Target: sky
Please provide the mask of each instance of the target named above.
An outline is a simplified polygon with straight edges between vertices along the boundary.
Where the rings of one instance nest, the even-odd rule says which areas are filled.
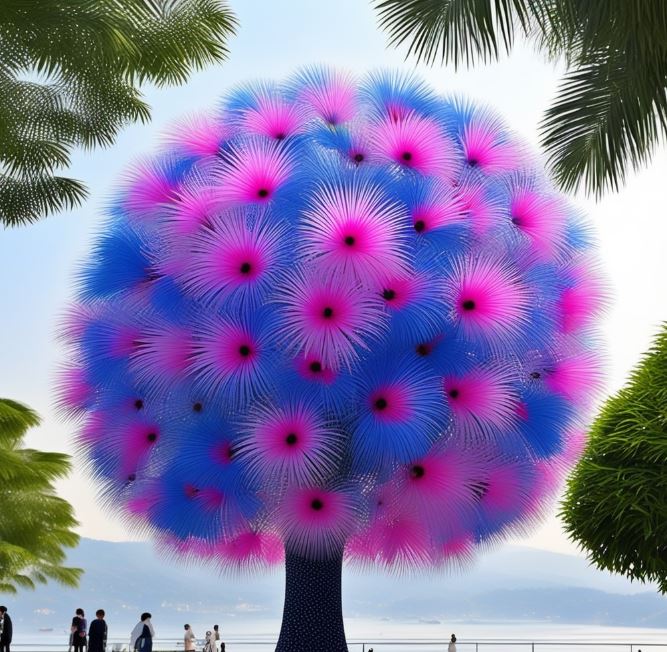
[[[380,67],[416,71],[442,94],[459,94],[495,108],[518,133],[537,147],[540,115],[554,97],[563,67],[546,61],[527,46],[520,44],[509,57],[494,65],[456,71],[451,67],[424,67],[404,58],[404,52],[390,49],[367,0],[338,0],[328,3],[305,0],[231,0],[241,27],[230,42],[231,56],[227,62],[194,75],[186,87],[163,89],[147,88],[144,95],[153,108],[151,124],[128,126],[111,149],[75,153],[71,175],[87,183],[91,196],[82,208],[49,218],[35,225],[0,232],[0,396],[21,400],[42,414],[43,424],[29,433],[26,444],[42,449],[71,452],[72,425],[59,420],[53,409],[54,378],[62,355],[55,340],[58,319],[73,296],[74,275],[90,249],[91,239],[103,220],[103,207],[130,163],[154,150],[166,128],[184,114],[215,107],[220,97],[237,83],[259,78],[282,79],[302,65],[328,63],[360,74]],[[618,389],[667,316],[667,284],[663,270],[667,235],[667,149],[661,148],[648,168],[632,176],[621,192],[605,196],[600,202],[580,195],[574,199],[598,230],[601,258],[614,300],[602,326],[608,363],[608,393]],[[60,494],[74,504],[83,536],[121,541],[130,538],[117,516],[102,511],[95,501],[95,489],[75,458],[73,475],[59,485]],[[562,532],[554,512],[532,536],[513,543],[574,554],[576,549]]]

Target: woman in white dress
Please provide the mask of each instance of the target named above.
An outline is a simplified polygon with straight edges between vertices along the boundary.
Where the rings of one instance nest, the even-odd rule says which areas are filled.
[[[196,648],[195,644],[196,638],[194,632],[189,624],[185,624],[184,627],[185,630],[184,635],[184,648],[185,652],[195,652]]]
[[[452,634],[448,648],[448,652],[456,652],[457,648],[456,647],[456,640],[457,642],[456,635]]]

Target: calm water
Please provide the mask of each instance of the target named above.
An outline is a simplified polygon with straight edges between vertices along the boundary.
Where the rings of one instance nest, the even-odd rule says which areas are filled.
[[[444,652],[451,633],[456,633],[459,640],[456,652],[471,652],[476,651],[475,642],[479,643],[478,652],[532,652],[531,642],[535,642],[535,652],[629,652],[633,643],[632,652],[667,652],[667,630],[653,629],[600,627],[593,626],[514,623],[426,623],[365,620],[350,618],[345,622],[350,652],[362,652],[364,642],[366,652],[372,647],[374,652]],[[227,643],[227,652],[269,652],[273,650],[279,627],[276,621],[247,621],[243,623],[226,623],[222,621],[223,638]],[[67,632],[16,632],[14,648],[18,652],[56,650],[67,650]],[[182,649],[181,629],[155,622],[155,626],[161,649]],[[114,628],[112,623],[109,634],[111,640],[127,644],[128,628]],[[191,622],[195,632],[200,638],[211,625]],[[324,645],[322,650],[313,652],[327,652]]]

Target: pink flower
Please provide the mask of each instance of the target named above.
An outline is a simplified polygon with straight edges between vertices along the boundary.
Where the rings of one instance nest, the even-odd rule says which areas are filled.
[[[232,148],[225,158],[225,166],[219,175],[220,196],[223,201],[234,203],[248,203],[263,204],[269,202],[273,197],[285,184],[289,179],[292,166],[288,153],[269,141],[258,141],[252,140]]]
[[[427,175],[439,176],[448,179],[452,178],[455,170],[457,157],[454,144],[445,136],[437,123],[429,118],[423,118],[413,113],[398,122],[387,118],[376,125],[373,135],[373,147],[382,158],[392,161],[402,167]]]
[[[289,294],[285,294],[281,300],[284,304],[282,332],[288,346],[307,355],[314,354],[328,367],[335,369],[342,365],[350,366],[358,356],[358,349],[368,348],[367,340],[382,331],[384,320],[379,299],[368,291],[337,276],[329,279],[320,275],[308,278],[301,274],[294,278]]]
[[[350,276],[364,285],[374,285],[391,275],[399,274],[406,266],[405,242],[401,236],[403,224],[403,212],[399,205],[388,200],[378,187],[356,183],[348,186],[325,185],[319,188],[312,197],[304,214],[304,252],[328,272]]]
[[[333,475],[342,453],[340,434],[333,431],[313,406],[302,401],[295,403],[289,403],[282,407],[271,406],[259,409],[251,417],[248,433],[242,444],[242,455],[249,469],[262,478],[277,478],[281,482],[293,483],[305,485],[324,480]]]

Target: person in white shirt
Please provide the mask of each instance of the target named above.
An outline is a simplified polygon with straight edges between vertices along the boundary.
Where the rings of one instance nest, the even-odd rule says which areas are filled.
[[[185,624],[184,627],[185,631],[184,636],[184,648],[185,652],[195,652],[196,648],[195,645],[196,637],[189,624]]]
[[[130,652],[134,650],[138,650],[141,652],[152,652],[152,643],[155,633],[151,621],[151,614],[146,612],[141,615],[140,621],[133,629],[130,638]]]

